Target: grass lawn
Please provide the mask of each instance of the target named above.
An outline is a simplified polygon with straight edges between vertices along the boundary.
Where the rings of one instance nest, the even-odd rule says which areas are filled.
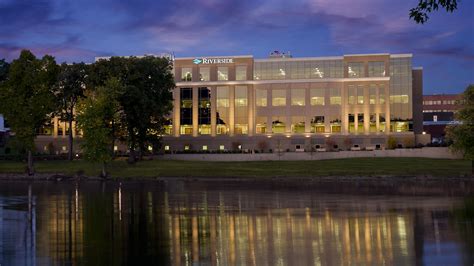
[[[131,166],[124,161],[113,161],[108,166],[108,171],[112,177],[300,177],[323,176],[360,176],[393,175],[405,176],[414,175],[426,175],[454,177],[471,173],[471,161],[463,160],[433,159],[421,158],[353,158],[349,159],[322,160],[318,161],[269,161],[247,162],[217,162],[195,161],[169,161],[159,160],[143,161]],[[67,161],[45,161],[35,162],[35,167],[38,173],[59,173],[69,175],[82,171],[89,176],[98,176],[101,166],[80,160],[71,162]],[[24,173],[26,163],[6,161],[0,161],[0,173]]]

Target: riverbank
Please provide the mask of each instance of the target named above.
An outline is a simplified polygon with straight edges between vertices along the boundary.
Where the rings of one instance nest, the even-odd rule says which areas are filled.
[[[245,162],[210,162],[196,161],[152,160],[142,161],[132,165],[123,160],[117,160],[109,163],[108,168],[111,179],[146,179],[179,178],[207,178],[211,179],[234,178],[272,179],[279,178],[285,179],[302,178],[329,178],[334,177],[351,179],[361,177],[373,179],[382,177],[422,177],[439,179],[440,178],[469,178],[471,171],[471,161],[461,160],[415,158],[353,158],[349,159],[340,159],[317,161],[267,161]],[[34,163],[37,173],[32,179],[61,179],[71,178],[96,179],[100,171],[100,165],[81,160],[71,161],[42,161]],[[0,161],[0,179],[31,179],[25,172],[25,164],[21,162]]]

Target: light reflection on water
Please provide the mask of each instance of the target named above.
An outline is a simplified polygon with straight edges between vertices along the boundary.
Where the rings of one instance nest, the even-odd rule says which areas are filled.
[[[380,193],[360,195],[358,187],[340,194],[339,188],[312,187],[290,188],[280,186],[231,183],[215,185],[203,182],[176,182],[162,183],[154,182],[94,183],[50,183],[2,182],[0,188],[0,265],[92,264],[97,265],[149,264],[160,265],[310,265],[399,265],[432,264],[452,265],[473,264],[473,200],[464,196],[453,196],[451,190],[435,196],[420,192],[410,193],[382,189]]]

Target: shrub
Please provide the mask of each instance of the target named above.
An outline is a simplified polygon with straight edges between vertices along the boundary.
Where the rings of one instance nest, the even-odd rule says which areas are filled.
[[[406,137],[405,136],[404,141],[403,143],[405,148],[413,148],[415,143],[414,140],[414,138],[412,137]]]
[[[388,149],[395,149],[397,146],[397,139],[395,137],[391,136],[389,136],[387,140],[387,145]]]

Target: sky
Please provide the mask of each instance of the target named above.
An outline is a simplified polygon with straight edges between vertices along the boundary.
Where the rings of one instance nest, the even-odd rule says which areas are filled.
[[[93,62],[96,56],[159,54],[163,52],[173,52],[176,57],[243,55],[252,55],[256,58],[265,58],[273,50],[290,51],[294,57],[337,56],[348,54],[383,53],[413,53],[413,66],[422,66],[424,70],[424,94],[461,93],[470,83],[474,83],[474,0],[461,0],[455,13],[440,11],[431,14],[427,24],[420,25],[409,19],[409,10],[417,5],[418,0],[190,0],[170,1],[156,0],[152,1],[140,0],[0,0],[0,57],[10,61],[17,58],[22,49],[29,49],[39,56],[46,54],[53,55],[58,62]]]

